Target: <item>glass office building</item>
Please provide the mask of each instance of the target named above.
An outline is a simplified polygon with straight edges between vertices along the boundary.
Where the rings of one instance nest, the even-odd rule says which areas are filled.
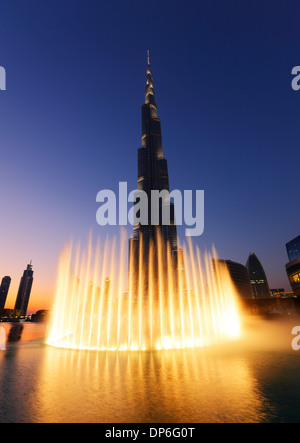
[[[266,275],[264,269],[262,265],[255,254],[251,253],[248,259],[246,264],[246,268],[248,269],[251,285],[254,298],[259,299],[270,298],[271,296],[269,286]]]
[[[286,248],[289,260],[291,261],[295,259],[300,257],[300,235],[290,241],[286,244]]]

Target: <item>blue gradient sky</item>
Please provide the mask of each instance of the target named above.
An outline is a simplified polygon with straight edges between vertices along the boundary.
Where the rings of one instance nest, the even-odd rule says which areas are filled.
[[[7,70],[7,91],[0,93],[0,208],[0,276],[11,275],[13,280],[7,307],[13,307],[19,280],[26,264],[32,259],[35,271],[35,279],[30,309],[47,308],[51,305],[58,256],[63,245],[72,236],[85,239],[90,229],[101,236],[116,234],[116,228],[101,229],[96,223],[96,193],[105,188],[117,190],[119,181],[128,181],[129,191],[136,188],[137,166],[137,149],[141,143],[141,121],[140,108],[143,102],[146,71],[146,50],[149,49],[158,110],[162,123],[164,155],[168,160],[171,189],[205,189],[205,233],[195,241],[203,249],[215,246],[221,257],[244,263],[253,250],[264,265],[271,287],[290,288],[285,273],[286,254],[285,243],[300,233],[299,218],[299,119],[300,93],[291,89],[291,69],[300,63],[300,2],[271,0],[192,0],[185,1],[103,0],[2,0],[0,7],[0,64]]]

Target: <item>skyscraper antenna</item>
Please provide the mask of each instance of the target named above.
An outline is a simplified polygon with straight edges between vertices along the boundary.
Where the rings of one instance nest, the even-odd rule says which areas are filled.
[[[150,64],[150,59],[149,50],[147,50],[147,63]]]

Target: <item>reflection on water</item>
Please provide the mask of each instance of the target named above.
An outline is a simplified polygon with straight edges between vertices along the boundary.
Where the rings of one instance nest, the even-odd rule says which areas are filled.
[[[25,343],[34,341],[43,340],[45,336],[46,327],[46,323],[25,323],[27,322],[21,323],[8,323],[2,322],[4,323],[0,323],[0,327],[5,329],[7,343],[14,343],[18,342]]]
[[[66,353],[63,349],[56,353],[53,349],[46,352],[40,379],[48,381],[46,390],[44,384],[39,385],[42,415],[55,419],[52,415],[56,408],[58,399],[62,409],[72,411],[72,420],[80,421],[88,418],[82,416],[82,392],[89,400],[88,420],[106,422],[164,422],[219,421],[223,419],[231,421],[264,419],[262,411],[264,407],[263,401],[258,394],[256,382],[253,378],[246,361],[242,358],[228,358],[225,368],[223,359],[215,359],[205,353],[182,351],[147,353],[111,354],[76,352]],[[58,388],[57,379],[64,380],[63,396]],[[53,393],[53,386],[56,386],[56,397]]]
[[[7,342],[10,343],[18,342],[21,338],[24,327],[22,324],[15,324],[17,325],[12,325],[9,331]]]
[[[266,330],[266,325],[250,325],[250,333],[239,341],[208,348],[146,352],[118,352],[114,353],[70,350],[53,348],[41,343],[40,338],[45,335],[45,325],[29,324],[6,325],[7,337],[11,337],[6,352],[0,352],[0,422],[132,422],[188,422],[237,422],[300,421],[299,409],[300,405],[299,356],[290,347],[290,325],[282,324],[269,323],[267,337],[278,337],[273,344],[265,340],[265,347],[257,340]]]

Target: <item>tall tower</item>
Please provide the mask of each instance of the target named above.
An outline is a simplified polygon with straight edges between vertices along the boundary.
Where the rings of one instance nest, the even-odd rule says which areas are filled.
[[[26,316],[29,300],[33,282],[33,270],[31,262],[29,263],[31,264],[27,265],[26,271],[25,269],[23,275],[21,278],[20,284],[15,305],[14,309],[17,315]]]
[[[169,191],[169,181],[167,161],[163,156],[161,127],[161,123],[158,117],[156,100],[154,94],[154,88],[148,50],[147,59],[147,64],[145,94],[145,101],[141,108],[142,120],[142,145],[138,150],[138,189],[143,191],[147,194],[148,200],[148,224],[136,224],[133,229],[134,233],[129,246],[130,253],[134,253],[134,268],[137,269],[141,252],[140,243],[142,237],[142,252],[146,263],[151,242],[153,242],[155,248],[157,241],[157,232],[159,231],[164,245],[170,244],[171,251],[173,256],[174,264],[177,262],[177,231],[175,223],[174,205],[172,202],[166,203],[159,199],[159,212],[156,225],[151,224],[152,220],[151,205],[151,191],[156,191],[160,192],[164,190]],[[163,204],[165,209],[169,210],[170,216],[169,224],[162,224],[162,210]]]
[[[8,293],[11,281],[11,279],[9,276],[5,276],[2,280],[0,288],[0,309],[4,309]]]
[[[248,258],[246,265],[246,267],[248,270],[252,289],[254,298],[259,299],[270,298],[270,291],[268,281],[264,269],[262,265],[255,254],[251,253]]]

